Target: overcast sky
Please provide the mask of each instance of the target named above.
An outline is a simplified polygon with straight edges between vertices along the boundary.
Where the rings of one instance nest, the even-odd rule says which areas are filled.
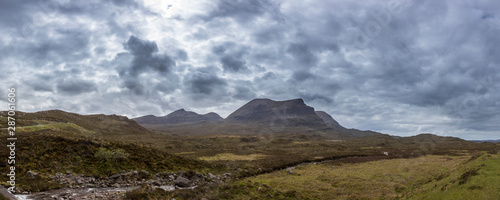
[[[404,136],[426,133],[455,136],[467,139],[500,139],[500,18],[500,1],[455,0],[393,1],[372,0],[368,1],[320,0],[300,1],[270,0],[116,1],[38,1],[0,0],[0,59],[1,101],[6,103],[7,87],[14,86],[18,89],[18,110],[30,112],[57,109],[84,114],[105,113],[135,117],[150,114],[162,116],[181,108],[201,113],[214,111],[225,117],[253,98],[269,98],[275,100],[302,98],[306,104],[329,113],[343,126]]]

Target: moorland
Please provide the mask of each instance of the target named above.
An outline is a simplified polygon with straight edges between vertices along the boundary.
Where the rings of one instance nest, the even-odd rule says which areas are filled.
[[[215,113],[199,114],[181,109],[165,116],[145,116],[132,119],[115,115],[83,115],[57,110],[53,110],[31,113],[17,112],[16,130],[18,151],[16,163],[17,195],[29,199],[184,199],[500,199],[500,168],[499,143],[467,141],[459,138],[438,136],[428,133],[420,133],[410,137],[399,137],[376,132],[345,128],[339,124],[328,114],[307,106],[303,100],[275,101],[267,99],[254,99],[224,119]],[[7,129],[7,112],[0,112],[0,128]],[[0,154],[6,158],[9,153],[7,148],[0,148]],[[9,166],[6,162],[0,162],[0,168],[7,172]],[[7,186],[7,177],[2,175],[2,185]],[[7,135],[3,133],[0,139],[6,141]]]

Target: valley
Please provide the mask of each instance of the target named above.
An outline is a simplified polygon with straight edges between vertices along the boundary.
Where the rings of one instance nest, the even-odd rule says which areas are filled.
[[[494,199],[500,197],[495,181],[499,181],[499,144],[466,141],[459,138],[438,136],[431,134],[420,134],[410,137],[399,137],[375,132],[344,128],[329,115],[306,105],[303,100],[275,101],[267,99],[256,99],[246,104],[224,119],[214,112],[203,115],[181,109],[163,117],[145,116],[134,119],[113,115],[83,115],[57,110],[28,113],[19,112],[19,119],[17,128],[19,155],[16,166],[18,183],[17,193],[26,199],[172,199],[385,199],[454,199],[481,194],[481,199]],[[2,111],[0,119],[3,128],[7,119]],[[1,148],[0,153],[5,158],[8,154],[7,148]],[[6,170],[8,166],[3,162],[0,167]],[[6,186],[6,176],[1,183]]]

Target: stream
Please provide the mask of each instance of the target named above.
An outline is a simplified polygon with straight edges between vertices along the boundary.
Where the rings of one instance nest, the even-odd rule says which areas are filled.
[[[38,192],[30,194],[21,194],[13,195],[19,200],[26,200],[55,199],[110,199],[121,199],[122,194],[129,191],[139,188],[139,186],[133,186],[129,187],[123,187],[117,188],[113,187],[97,188],[67,188],[42,192]],[[152,188],[159,188],[163,189],[167,191],[172,191],[178,189],[193,189],[197,187],[195,186],[183,188],[179,188],[171,185],[164,185],[162,186],[155,186]]]

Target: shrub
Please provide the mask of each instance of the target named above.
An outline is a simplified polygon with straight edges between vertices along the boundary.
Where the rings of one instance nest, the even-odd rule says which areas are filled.
[[[111,162],[109,161],[114,161],[116,162],[120,160],[128,158],[129,154],[124,150],[122,149],[116,149],[112,150],[102,147],[100,147],[94,156],[102,161]]]

